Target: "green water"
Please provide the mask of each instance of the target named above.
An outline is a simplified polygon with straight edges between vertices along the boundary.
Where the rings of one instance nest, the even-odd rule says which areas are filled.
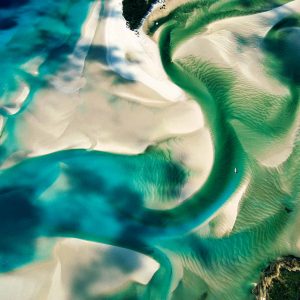
[[[0,236],[0,270],[4,273],[44,259],[37,254],[35,241],[40,237],[70,237],[127,248],[154,258],[161,265],[147,285],[132,283],[113,294],[106,295],[104,299],[199,299],[234,300],[253,299],[251,291],[262,270],[278,256],[296,253],[299,249],[293,244],[299,211],[299,187],[300,147],[299,138],[295,137],[287,159],[275,166],[269,166],[262,161],[271,153],[278,153],[277,146],[285,144],[285,139],[299,119],[299,16],[294,12],[282,16],[260,40],[258,49],[263,55],[265,76],[275,79],[278,86],[284,87],[288,93],[281,95],[272,93],[242,78],[233,65],[224,66],[194,55],[173,59],[177,49],[195,36],[205,33],[209,25],[219,20],[265,13],[290,1],[190,1],[172,11],[148,29],[150,36],[159,29],[158,45],[163,66],[169,78],[197,103],[203,112],[206,126],[210,129],[214,151],[213,166],[205,183],[190,197],[173,208],[162,210],[148,208],[151,196],[158,202],[167,203],[179,197],[181,191],[191,176],[190,171],[158,144],[147,148],[143,153],[136,155],[123,155],[83,149],[70,149],[26,159],[10,167],[2,167],[0,174]],[[16,137],[21,129],[17,120],[36,101],[35,93],[48,87],[47,77],[54,74],[72,51],[80,36],[80,29],[87,14],[89,1],[78,1],[73,5],[66,1],[60,4],[33,2],[29,15],[22,7],[14,8],[20,12],[23,29],[12,33],[0,50],[9,53],[8,59],[2,62],[4,73],[0,91],[2,104],[1,114],[5,120],[0,151],[0,157],[3,164],[23,147]],[[247,181],[247,187],[239,202],[237,215],[231,230],[224,235],[218,234],[218,229],[224,222],[218,213]],[[13,93],[19,88],[19,80],[31,86],[29,95],[16,114],[7,113]],[[24,64],[34,57],[42,57],[44,62],[39,66],[39,75],[35,77],[24,69]],[[252,47],[251,42],[236,38],[235,43],[241,47]],[[26,36],[31,37],[32,42],[24,43]],[[34,16],[37,20],[34,26],[31,20]],[[209,232],[204,234],[205,225]]]

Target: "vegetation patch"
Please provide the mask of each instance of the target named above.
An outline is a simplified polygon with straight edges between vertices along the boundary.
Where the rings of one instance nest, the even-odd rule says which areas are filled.
[[[253,292],[257,300],[300,300],[300,259],[292,256],[288,256],[271,263],[262,273],[260,281],[254,289]]]
[[[151,9],[154,4],[158,2],[163,2],[160,0],[124,0],[122,1],[123,9],[123,16],[127,22],[128,27],[132,30],[134,30],[138,29],[141,25],[143,20],[148,13]]]

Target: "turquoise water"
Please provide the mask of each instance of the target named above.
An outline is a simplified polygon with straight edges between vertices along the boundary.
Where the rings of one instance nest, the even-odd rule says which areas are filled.
[[[125,248],[153,258],[160,266],[146,284],[132,280],[112,292],[76,294],[75,283],[67,283],[72,299],[200,299],[235,300],[252,299],[251,290],[259,278],[261,270],[272,260],[282,255],[299,255],[299,174],[300,161],[299,126],[299,4],[282,13],[281,6],[291,1],[189,1],[173,9],[170,1],[170,12],[163,16],[156,10],[150,13],[157,20],[143,29],[156,41],[163,68],[170,80],[185,92],[202,110],[205,124],[209,130],[214,151],[212,167],[204,183],[182,200],[183,190],[195,174],[172,151],[170,140],[180,141],[180,135],[157,142],[154,137],[152,144],[139,153],[119,153],[77,146],[77,136],[88,135],[72,107],[85,112],[85,107],[79,105],[73,95],[84,98],[84,91],[67,92],[59,99],[53,87],[53,80],[77,48],[85,22],[95,1],[33,1],[3,2],[0,6],[0,45],[2,73],[0,87],[2,128],[0,155],[1,162],[0,181],[0,271],[4,274],[17,272],[51,258],[55,243],[45,251],[38,251],[38,239],[72,238]],[[192,47],[199,51],[176,56],[176,51],[194,38],[215,31],[210,25],[223,20],[230,22],[220,25],[220,39],[232,30],[231,48],[222,49],[220,44],[214,43],[216,50],[236,54],[236,63],[215,61],[213,55],[209,58],[196,40]],[[70,136],[69,144],[52,147],[46,142],[59,124],[74,115],[77,133]],[[239,67],[244,62],[253,64],[251,50],[261,53],[260,69],[267,81],[256,82],[257,73],[247,77]],[[99,49],[94,62],[91,58],[93,52],[82,46],[87,52],[86,65],[93,66],[106,61],[110,45]],[[105,69],[103,80],[96,85],[105,85],[105,79],[117,76],[119,84],[128,87],[140,79],[132,76],[129,81]],[[56,102],[66,102],[71,108],[66,112],[49,106],[51,93]],[[125,113],[112,96],[107,103],[119,114],[113,124]],[[14,100],[24,85],[28,87],[28,93],[21,103]],[[109,18],[105,2],[101,1],[99,18]],[[267,89],[268,80],[275,80],[274,86],[281,88],[284,92]],[[91,265],[92,276],[84,275],[87,285],[98,275]],[[246,25],[237,21],[254,15],[258,16],[256,20],[247,19]],[[96,102],[101,102],[101,97],[108,97],[106,91],[97,94]],[[242,59],[231,49],[238,49],[245,54]],[[265,34],[254,30],[255,26],[265,28]],[[91,135],[101,133],[93,130],[93,120],[91,116]],[[99,119],[107,117],[104,108],[99,114]],[[93,89],[87,77],[85,90]],[[67,86],[73,78],[64,78],[63,85]],[[30,124],[38,124],[36,130],[29,131]],[[234,197],[239,197],[236,208],[232,205]],[[39,119],[37,107],[44,112]],[[44,134],[38,144],[36,136]],[[129,129],[128,137],[136,138]],[[114,139],[114,134],[108,135],[107,140]],[[243,194],[236,196],[244,186]],[[58,121],[52,125],[51,117]],[[263,15],[273,10],[272,15]],[[117,29],[109,28],[108,33]],[[115,62],[122,60],[116,56]]]

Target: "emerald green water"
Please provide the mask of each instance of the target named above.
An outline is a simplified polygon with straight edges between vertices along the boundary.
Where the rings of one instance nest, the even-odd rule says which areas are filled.
[[[299,125],[299,15],[293,10],[281,15],[279,9],[289,1],[187,1],[146,29],[151,37],[155,32],[162,65],[169,78],[200,106],[210,133],[214,151],[213,165],[205,182],[192,195],[168,209],[151,209],[150,199],[165,204],[180,198],[181,191],[194,174],[159,143],[155,143],[139,154],[119,154],[87,149],[63,149],[34,157],[28,156],[20,138],[24,123],[29,122],[36,101],[43,101],[35,95],[51,86],[51,78],[74,50],[80,37],[82,25],[87,16],[89,5],[94,1],[64,1],[60,4],[32,1],[31,6],[13,4],[0,10],[0,17],[17,12],[23,28],[1,33],[3,44],[0,50],[9,57],[4,61],[1,88],[1,115],[5,121],[3,128],[0,155],[2,166],[0,173],[0,272],[6,274],[49,258],[49,253],[38,253],[36,241],[40,238],[74,238],[126,248],[151,257],[159,263],[159,268],[146,285],[133,281],[112,293],[96,297],[85,295],[85,299],[200,299],[233,300],[254,299],[251,290],[259,278],[261,270],[277,257],[285,255],[299,255],[299,234],[297,230],[299,213],[300,162]],[[231,20],[234,28],[240,27],[236,19],[258,14],[268,27],[267,33],[241,37],[235,32],[233,42],[242,52],[253,48],[262,55],[262,73],[286,92],[281,94],[263,87],[248,77],[243,77],[237,65],[229,63],[225,66],[204,56],[200,44],[193,45],[200,55],[188,54],[176,58],[176,51],[195,37],[207,34],[210,25],[222,20]],[[14,114],[9,111],[15,93],[20,87],[20,82],[30,86],[30,93]],[[28,71],[23,65],[36,57],[43,58],[37,75]],[[234,214],[234,208],[225,211],[226,205],[230,204],[244,185],[245,187]],[[268,163],[271,157],[280,157],[283,148],[290,153],[277,163]],[[262,15],[276,8],[273,18],[278,18],[273,23]],[[105,4],[101,1],[101,8],[105,10]],[[293,140],[289,146],[289,136]]]

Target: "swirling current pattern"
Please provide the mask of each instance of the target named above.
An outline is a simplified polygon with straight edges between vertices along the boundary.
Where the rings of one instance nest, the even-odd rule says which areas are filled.
[[[182,299],[232,300],[255,299],[251,292],[259,279],[261,270],[278,257],[287,255],[300,256],[299,214],[300,180],[299,98],[300,76],[300,1],[276,0],[168,0],[142,6],[151,9],[144,19],[127,23],[122,14],[122,0],[0,1],[0,49],[1,55],[0,110],[1,141],[0,156],[0,299],[32,300],[155,299]],[[141,27],[132,32],[134,25]]]

